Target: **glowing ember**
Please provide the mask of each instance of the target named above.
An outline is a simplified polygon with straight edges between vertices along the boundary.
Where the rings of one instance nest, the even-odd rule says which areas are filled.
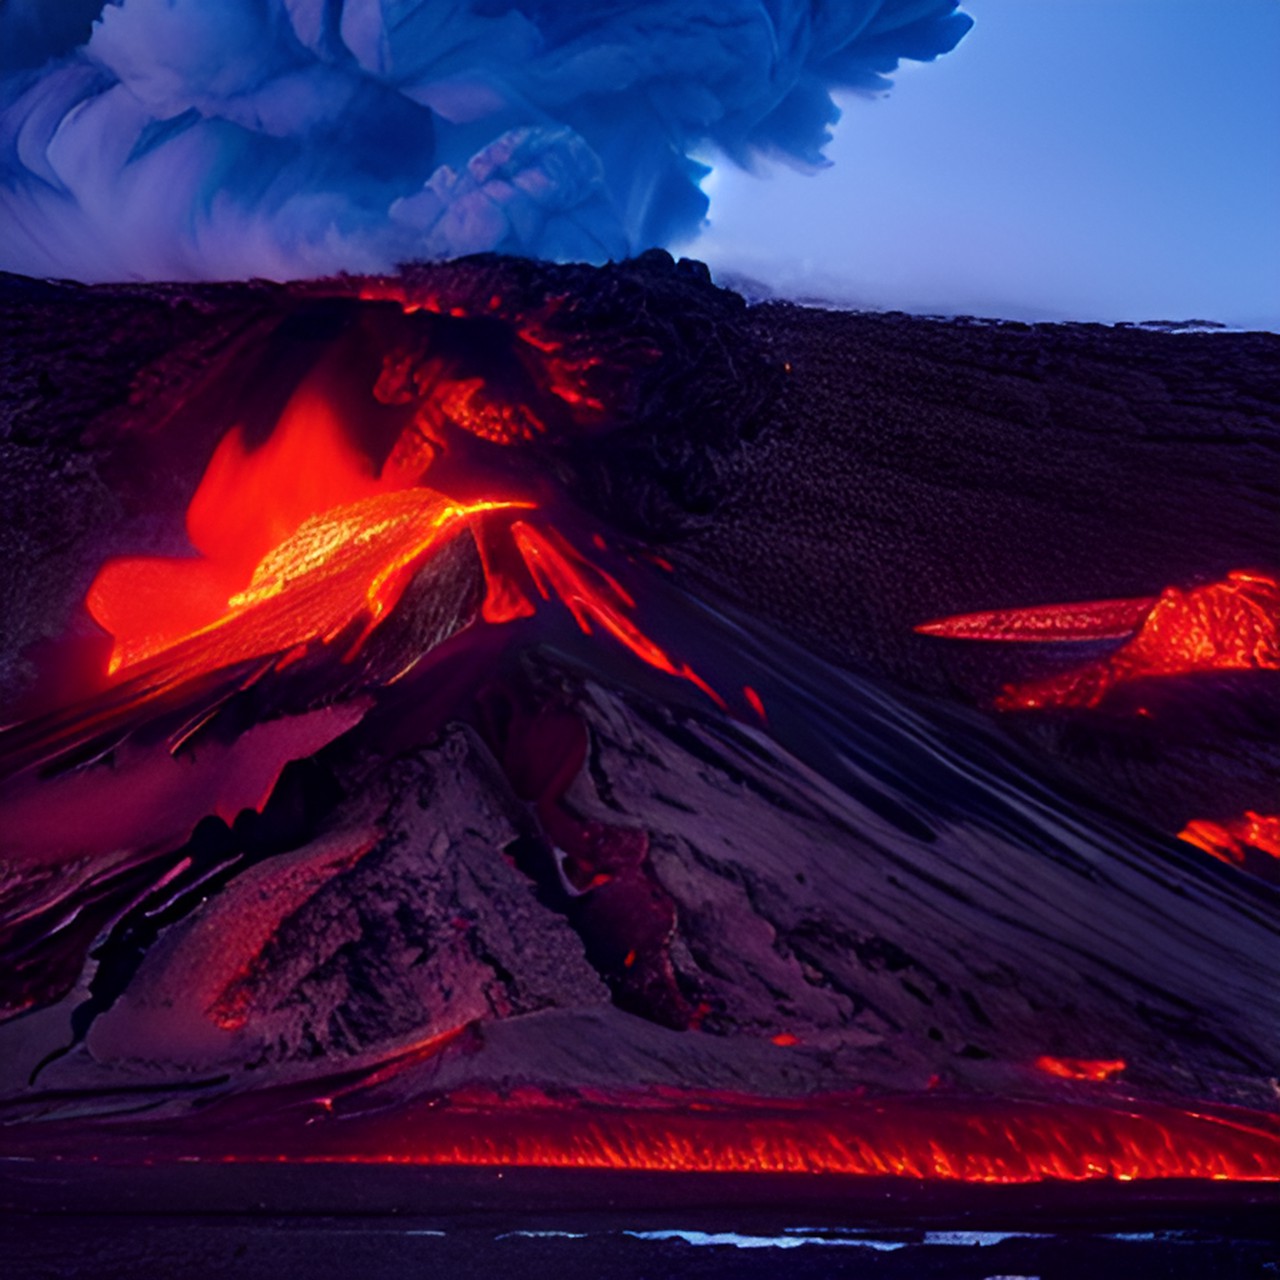
[[[1214,857],[1231,865],[1241,866],[1245,863],[1248,850],[1255,850],[1274,859],[1280,859],[1280,816],[1261,814],[1247,810],[1241,818],[1221,824],[1203,820],[1192,821],[1179,834],[1179,838],[1200,848]]]
[[[834,1107],[679,1095],[626,1107],[525,1097],[467,1105],[445,1099],[415,1113],[398,1114],[393,1125],[363,1124],[358,1118],[308,1130],[314,1140],[303,1159],[433,1165],[516,1166],[694,1172],[817,1173],[999,1183],[1060,1180],[1184,1178],[1253,1181],[1280,1181],[1280,1130],[1272,1117],[1253,1113],[1199,1113],[1158,1106],[1120,1108],[929,1097],[847,1101]],[[236,1158],[254,1158],[242,1145]]]
[[[1280,584],[1273,576],[1236,570],[1217,583],[1190,589],[1168,588],[1157,598],[1078,603],[958,616],[925,624],[916,630],[927,634],[963,639],[1054,642],[1108,639],[1131,635],[1127,642],[1106,658],[1036,681],[1007,686],[996,705],[1004,710],[1097,706],[1119,685],[1143,679],[1206,672],[1280,669]]]
[[[1124,1071],[1127,1063],[1123,1060],[1102,1060],[1040,1056],[1034,1064],[1039,1070],[1056,1077],[1075,1080],[1104,1081]]]
[[[763,702],[756,690],[750,686],[743,686],[743,696],[751,709],[762,723],[767,723],[767,716]]]

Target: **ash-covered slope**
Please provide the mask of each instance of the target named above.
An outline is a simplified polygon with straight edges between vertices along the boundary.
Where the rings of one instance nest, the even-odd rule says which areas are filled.
[[[603,634],[584,637],[552,602],[505,628],[480,625],[481,565],[463,546],[423,571],[356,664],[319,651],[281,670],[167,690],[163,703],[124,703],[110,740],[42,775],[20,766],[33,737],[10,734],[4,906],[6,1108],[14,1116],[185,1110],[228,1093],[362,1098],[375,1108],[478,1087],[624,1091],[659,1086],[765,1096],[942,1089],[960,1096],[1235,1103],[1268,1110],[1277,1044],[1275,891],[1177,840],[1169,799],[1260,805],[1269,758],[1258,749],[1277,691],[1267,673],[1171,682],[1152,724],[1074,713],[1015,727],[981,709],[1009,669],[1007,654],[960,654],[910,629],[923,618],[973,607],[1131,594],[1269,559],[1268,459],[1278,437],[1265,369],[1275,338],[997,326],[744,307],[692,268],[655,256],[598,272],[482,259],[415,276],[441,308],[540,316],[562,351],[602,355],[603,428],[568,413],[519,462],[636,560],[627,570],[641,621],[728,699],[652,671]],[[78,604],[104,555],[182,550],[182,514],[217,441],[215,408],[259,385],[256,372],[314,358],[336,331],[400,314],[395,282],[93,291],[6,281],[4,435],[9,689],[30,685],[29,644],[42,635],[102,655]],[[1126,1063],[1111,1082],[1067,1083],[1034,1065],[1042,1057]],[[479,347],[486,360],[508,340],[493,326]],[[50,841],[41,805],[71,834]]]

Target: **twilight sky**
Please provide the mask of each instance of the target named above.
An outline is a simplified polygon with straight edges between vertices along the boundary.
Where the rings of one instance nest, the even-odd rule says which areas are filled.
[[[871,306],[1028,319],[1135,320],[1205,318],[1243,327],[1280,329],[1280,0],[965,0],[977,25],[954,52],[928,66],[905,64],[887,101],[850,99],[827,152],[834,165],[811,178],[780,167],[761,180],[720,167],[705,186],[712,199],[710,228],[688,250],[718,270],[755,277],[781,292]]]

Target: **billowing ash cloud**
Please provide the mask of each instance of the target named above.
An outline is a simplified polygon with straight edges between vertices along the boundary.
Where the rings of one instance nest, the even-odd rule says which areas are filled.
[[[0,7],[0,269],[87,279],[276,277],[387,269],[399,261],[491,250],[587,261],[626,255],[697,231],[707,208],[692,150],[710,146],[744,166],[764,155],[815,167],[837,114],[831,91],[880,87],[901,58],[930,59],[951,49],[971,24],[951,0],[123,0],[10,0]]]

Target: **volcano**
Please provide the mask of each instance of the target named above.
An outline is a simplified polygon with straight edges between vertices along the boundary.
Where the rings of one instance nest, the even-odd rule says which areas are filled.
[[[438,1165],[773,1175],[799,1172],[952,1183],[1280,1179],[1274,807],[1280,620],[1268,462],[1276,452],[1275,336],[937,320],[746,304],[693,263],[654,253],[609,268],[561,267],[498,257],[292,285],[80,286],[0,281],[5,479],[0,924],[4,1147],[30,1158]]]

